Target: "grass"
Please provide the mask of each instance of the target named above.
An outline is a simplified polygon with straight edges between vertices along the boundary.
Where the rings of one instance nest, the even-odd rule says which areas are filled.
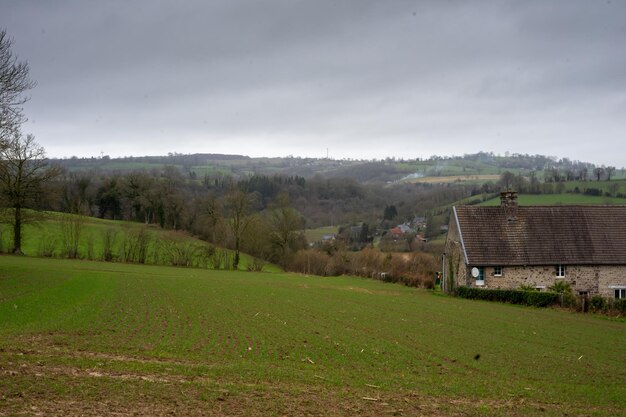
[[[326,226],[322,227],[313,229],[306,229],[305,234],[307,241],[312,243],[321,241],[325,235],[337,234],[339,227],[337,226]]]
[[[477,182],[496,181],[501,177],[496,174],[470,174],[468,175],[459,175],[437,176],[429,176],[418,178],[408,179],[403,182],[416,183],[424,183],[439,184],[459,182]]]
[[[2,256],[0,266],[0,416],[27,413],[87,415],[111,414],[178,415],[520,415],[619,415],[626,407],[625,369],[626,323],[566,312],[457,299],[395,285],[351,277],[323,278],[280,273],[254,273]]]
[[[174,262],[184,262],[187,254],[190,266],[201,266],[217,268],[227,268],[235,254],[227,249],[216,248],[216,252],[211,258],[210,250],[213,246],[186,233],[166,230],[153,225],[146,226],[140,223],[108,220],[84,216],[80,222],[81,228],[78,249],[78,258],[100,260],[104,259],[105,233],[112,233],[113,239],[111,250],[114,261],[133,261],[129,248],[136,240],[137,235],[144,232],[148,238],[147,253],[145,263],[154,264],[166,264]],[[63,231],[70,222],[74,222],[79,218],[73,215],[54,212],[35,213],[28,210],[29,217],[37,216],[37,222],[24,225],[22,250],[29,256],[42,256],[65,257]],[[0,251],[8,252],[12,246],[12,230],[8,224],[0,224]],[[239,269],[246,270],[254,258],[246,254],[241,254]],[[278,272],[278,267],[266,263],[264,270]]]
[[[626,205],[626,199],[623,198],[591,196],[580,194],[544,194],[538,195],[522,194],[518,196],[518,201],[519,205],[603,205],[607,204],[612,205]],[[499,196],[478,204],[484,206],[495,206],[500,205],[500,199]]]
[[[615,178],[610,181],[603,180],[601,181],[569,181],[564,183],[565,190],[572,191],[577,187],[580,192],[584,192],[587,189],[593,188],[597,189],[613,194],[619,193],[626,194],[626,180],[622,179]]]

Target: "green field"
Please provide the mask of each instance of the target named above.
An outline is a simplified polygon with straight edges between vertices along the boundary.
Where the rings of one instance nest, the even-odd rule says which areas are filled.
[[[228,269],[234,256],[234,252],[220,248],[193,237],[186,233],[162,229],[154,225],[145,225],[141,223],[109,220],[90,217],[81,217],[55,212],[37,212],[27,211],[29,217],[36,216],[37,221],[24,225],[22,248],[25,254],[31,256],[66,257],[64,237],[64,229],[80,218],[80,233],[77,258],[99,260],[104,259],[104,240],[107,233],[111,235],[111,260],[115,262],[138,262],[137,256],[133,256],[133,247],[141,234],[145,234],[146,244],[146,251],[144,263],[150,264],[199,266],[217,269]],[[10,252],[12,248],[12,230],[10,224],[0,224],[0,252]],[[246,254],[241,254],[239,269],[246,270],[254,258]],[[275,272],[281,270],[277,266],[265,263],[263,270]]]
[[[612,205],[626,205],[626,199],[623,198],[591,196],[580,194],[543,194],[537,195],[523,194],[518,196],[518,204],[523,206],[526,205],[603,205],[607,204]],[[500,205],[500,197],[496,197],[478,204],[484,206],[495,206]]]
[[[326,226],[322,227],[313,229],[306,229],[305,234],[307,241],[311,243],[321,241],[325,235],[338,234],[339,226]]]
[[[251,273],[51,259],[0,256],[0,415],[171,415],[387,415],[621,415],[626,408],[626,322],[548,309],[538,309],[457,299],[422,290],[351,277],[325,278],[279,273]]]

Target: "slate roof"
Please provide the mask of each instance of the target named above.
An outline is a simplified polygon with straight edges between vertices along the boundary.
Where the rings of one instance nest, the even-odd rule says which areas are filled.
[[[463,245],[470,265],[555,265],[559,264],[572,265],[626,265],[626,206],[517,206],[516,221],[511,221],[504,207],[455,206],[455,211],[460,229]]]

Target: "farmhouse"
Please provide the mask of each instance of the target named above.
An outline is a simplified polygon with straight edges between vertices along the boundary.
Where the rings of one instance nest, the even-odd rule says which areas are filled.
[[[443,259],[444,281],[447,290],[460,286],[515,289],[523,285],[545,290],[561,280],[570,284],[576,295],[598,295],[614,298],[626,298],[626,206],[518,206],[516,193],[511,191],[501,193],[501,203],[500,207],[453,206]]]

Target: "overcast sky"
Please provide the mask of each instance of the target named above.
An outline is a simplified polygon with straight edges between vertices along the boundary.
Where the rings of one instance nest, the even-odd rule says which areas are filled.
[[[23,131],[33,133],[51,156],[133,156],[178,153],[233,153],[254,156],[310,156],[344,158],[422,157],[494,151],[553,155],[608,165],[626,166],[626,0],[545,1],[391,1],[341,0],[107,1],[20,1],[0,0],[0,23],[14,39],[13,51],[30,64],[32,78],[38,83],[25,110],[29,120]]]

